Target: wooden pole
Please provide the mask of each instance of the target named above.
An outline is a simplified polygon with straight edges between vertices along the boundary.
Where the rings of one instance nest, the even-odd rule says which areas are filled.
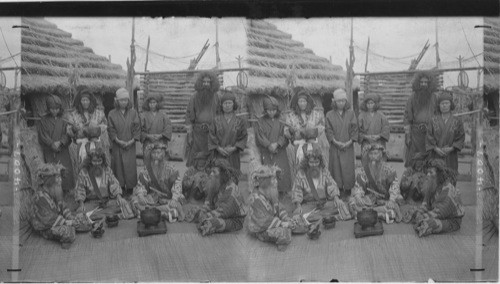
[[[134,68],[136,59],[135,50],[135,18],[133,18],[132,27],[132,36],[130,48],[131,52],[130,58],[130,62],[127,58],[127,68],[128,70],[127,75],[126,87],[129,93],[130,101],[133,107],[134,106],[133,87],[134,78],[135,74]]]
[[[351,17],[351,36],[349,50],[350,53],[349,58],[349,62],[346,61],[347,76],[346,81],[346,92],[348,97],[348,101],[352,103],[353,103],[352,90],[352,84],[354,75],[353,66],[355,59],[354,55],[353,40],[353,20]]]
[[[368,39],[366,52],[366,56],[365,69],[365,73],[367,72],[368,58],[369,54],[370,38],[369,36]]]
[[[435,42],[436,56],[436,68],[439,68],[440,61],[439,52],[438,33],[438,29],[437,20],[438,20],[436,17],[435,22],[435,37],[436,44]]]
[[[216,41],[215,45],[216,51],[216,68],[219,69],[220,69],[220,62],[219,49],[218,32],[218,19],[215,19],[216,29]]]
[[[148,39],[146,53],[146,59],[144,71],[147,72],[148,58],[149,54],[150,40],[150,36],[148,36]]]

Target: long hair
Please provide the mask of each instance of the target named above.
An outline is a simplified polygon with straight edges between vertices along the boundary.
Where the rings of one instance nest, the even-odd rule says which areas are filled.
[[[372,96],[368,96],[364,98],[364,99],[359,106],[360,110],[365,111],[363,112],[368,112],[368,109],[366,105],[367,103],[367,101],[371,100],[375,103],[373,111],[376,112],[380,107],[380,101],[376,99]]]
[[[149,103],[151,100],[155,100],[157,103],[157,110],[159,110],[160,106],[161,101],[162,103],[162,98],[161,96],[152,94],[152,95],[147,96],[144,100],[142,107],[143,110],[146,111],[151,111],[150,106],[149,108]]]
[[[220,85],[217,76],[214,72],[205,71],[201,73],[200,73],[196,80],[194,87],[196,91],[201,91],[203,88],[203,79],[207,77],[211,79],[211,87],[210,89],[212,93],[214,93],[218,91],[220,87]]]
[[[58,117],[61,117],[64,113],[64,111],[61,99],[58,96],[50,94],[46,99],[47,116],[49,117],[52,116],[50,110],[49,104],[49,100],[51,100],[59,106],[59,111],[57,114]]]
[[[300,96],[306,96],[307,105],[306,110],[305,109],[306,114],[311,114],[315,106],[315,103],[311,95],[303,88],[297,88],[294,90],[295,94],[292,98],[290,105],[290,107],[296,115],[300,115],[301,111],[298,105],[298,101]]]
[[[95,110],[97,106],[97,101],[94,95],[87,89],[81,89],[83,90],[79,91],[75,98],[73,102],[73,108],[75,108],[78,113],[83,115],[84,111],[81,102],[82,98],[84,95],[88,95],[90,102],[90,104],[88,110],[89,113],[93,113]]]
[[[309,169],[309,159],[313,157],[317,158],[319,161],[320,162],[319,167],[321,168],[325,168],[325,163],[322,154],[320,150],[314,150],[311,152],[306,153],[304,157],[300,163],[299,168],[305,172],[307,172]]]
[[[107,168],[108,167],[105,154],[103,150],[101,148],[97,148],[96,150],[89,152],[82,164],[82,167],[89,171],[92,166],[92,158],[96,156],[102,159],[102,166],[103,168]]]
[[[237,184],[239,180],[239,175],[240,175],[239,171],[231,167],[228,161],[224,159],[216,159],[211,161],[208,167],[213,169],[214,168],[219,168],[220,172],[220,186],[226,186],[232,181]],[[209,179],[207,186],[207,199],[206,199],[209,203],[212,208],[215,202],[215,198],[221,189],[213,183],[213,179]]]
[[[222,114],[225,112],[223,112],[224,94],[228,93],[232,93],[229,91],[225,90],[221,90],[220,93],[220,98],[218,101],[219,103],[217,108],[217,112],[218,114]],[[235,95],[235,99],[233,101],[233,112],[235,112],[239,107],[237,100]]]
[[[436,169],[437,181],[438,186],[444,186],[446,182],[451,182],[449,183],[455,184],[456,183],[457,173],[452,169],[446,166],[445,162],[441,159],[434,159],[427,161],[427,162],[425,166],[425,170],[428,170],[430,168],[434,168]]]

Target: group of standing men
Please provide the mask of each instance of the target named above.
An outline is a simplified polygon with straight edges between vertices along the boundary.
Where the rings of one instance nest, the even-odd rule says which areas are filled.
[[[374,208],[386,222],[405,220],[414,223],[419,235],[456,230],[463,213],[453,178],[457,168],[457,153],[463,146],[464,136],[462,123],[451,115],[453,101],[449,94],[442,94],[436,98],[431,84],[433,77],[425,74],[414,81],[414,93],[408,103],[405,118],[408,150],[406,166],[411,170],[412,161],[421,156],[432,156],[432,163],[425,164],[438,182],[425,182],[426,190],[421,186],[415,190],[425,195],[423,204],[403,214],[399,206],[404,204],[398,179],[394,169],[385,162],[385,145],[391,135],[387,118],[379,111],[380,97],[367,94],[361,105],[362,113],[357,117],[351,108],[345,90],[339,89],[334,92],[332,110],[325,115],[317,108],[310,94],[304,89],[297,90],[291,100],[290,113],[286,116],[282,113],[277,99],[269,95],[263,102],[264,112],[254,125],[256,144],[259,150],[262,166],[251,173],[253,182],[247,210],[238,187],[240,168],[240,154],[247,146],[247,121],[236,114],[239,104],[234,94],[228,91],[220,91],[217,77],[212,73],[200,73],[195,85],[196,94],[190,100],[186,114],[187,136],[187,171],[183,178],[167,163],[166,150],[172,134],[172,125],[166,114],[159,111],[161,97],[146,96],[141,117],[131,106],[128,92],[122,88],[116,92],[115,107],[106,118],[89,91],[81,91],[74,102],[74,112],[64,115],[60,98],[51,95],[47,100],[48,114],[42,118],[38,130],[46,164],[61,163],[65,169],[64,176],[57,170],[47,171],[61,177],[61,190],[72,191],[79,206],[78,213],[87,211],[89,201],[94,201],[94,206],[105,207],[125,218],[134,217],[147,206],[156,206],[168,220],[195,221],[202,235],[242,229],[244,216],[248,216],[247,230],[261,240],[274,242],[283,247],[291,241],[291,230],[307,220],[303,219],[304,206],[322,216],[334,214],[340,220],[350,219],[359,211],[367,207]],[[57,216],[61,215],[60,207],[40,203],[38,212],[52,212],[51,218],[37,218],[50,223]],[[145,167],[138,175],[136,160],[136,141],[142,141]],[[294,207],[293,218],[279,205],[284,196],[290,196]],[[354,142],[362,146],[362,168],[355,169]],[[204,201],[204,206],[188,205],[190,197]],[[54,194],[52,204],[63,204],[62,194]],[[445,206],[447,215],[440,209],[435,213],[436,206]],[[431,191],[442,198],[438,199],[428,197]],[[446,162],[435,162],[436,157]],[[443,202],[450,197],[454,202]],[[71,159],[71,150],[76,158]],[[51,236],[63,233],[52,232]],[[438,112],[433,116],[436,105]]]

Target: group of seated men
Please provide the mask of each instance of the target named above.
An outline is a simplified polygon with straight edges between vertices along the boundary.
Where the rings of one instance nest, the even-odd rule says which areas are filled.
[[[241,230],[245,225],[249,234],[260,240],[277,244],[280,250],[285,249],[291,241],[291,233],[296,227],[310,224],[307,217],[335,216],[336,220],[348,220],[356,217],[357,212],[367,208],[373,208],[386,223],[402,221],[413,224],[418,236],[454,231],[459,229],[464,212],[460,198],[460,192],[454,185],[456,181],[455,173],[440,160],[429,160],[424,167],[425,175],[419,189],[423,196],[421,204],[407,205],[400,192],[400,185],[396,172],[384,159],[386,153],[383,146],[374,143],[369,150],[369,163],[356,170],[356,183],[350,195],[342,201],[337,185],[326,168],[320,149],[315,146],[306,152],[292,187],[293,212],[287,212],[277,190],[280,174],[279,168],[272,166],[260,166],[251,173],[249,196],[246,202],[239,187],[239,171],[233,169],[226,160],[213,160],[208,165],[203,162],[188,170],[183,179],[167,160],[166,146],[160,143],[150,144],[148,163],[140,172],[138,183],[130,196],[123,197],[121,187],[106,162],[104,150],[97,148],[89,152],[79,175],[74,199],[78,205],[76,214],[70,211],[65,204],[61,186],[62,166],[44,164],[37,170],[38,188],[35,195],[31,223],[33,228],[46,238],[57,240],[67,247],[75,240],[75,231],[84,231],[91,219],[99,219],[109,214],[117,214],[123,219],[138,217],[145,208],[156,207],[169,222],[181,221],[197,223],[197,227],[202,236]],[[84,214],[96,208],[101,209],[88,217]],[[196,203],[191,197],[203,200]],[[310,216],[304,212],[314,212]]]

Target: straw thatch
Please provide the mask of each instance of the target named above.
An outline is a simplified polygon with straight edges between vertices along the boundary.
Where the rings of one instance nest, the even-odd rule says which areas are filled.
[[[269,93],[273,88],[278,87],[284,89],[288,89],[290,85],[304,87],[311,93],[332,91],[338,88],[345,87],[346,72],[342,70],[341,66],[331,64],[327,59],[315,55],[312,50],[305,48],[303,43],[293,40],[290,34],[278,30],[275,25],[259,20],[248,20],[246,32],[247,36],[247,67],[249,68],[248,89],[248,94],[259,93]]]
[[[56,25],[40,18],[22,18],[22,25],[30,27],[22,29],[21,40],[21,54],[22,68],[21,91],[23,96],[30,101],[35,116],[43,115],[46,111],[44,102],[46,94],[55,94],[61,97],[65,109],[72,103],[69,95],[72,89],[69,78],[76,77],[76,88],[84,87],[100,97],[107,95],[113,96],[117,89],[125,86],[126,73],[120,65],[111,63],[106,57],[96,55],[91,48],[85,46],[83,42],[72,38],[71,33],[59,30]]]
[[[484,18],[484,24],[491,27],[491,29],[488,28],[484,29],[484,65],[485,69],[484,74],[484,81],[485,89],[496,90],[498,96],[499,83],[500,55],[500,18]]]

